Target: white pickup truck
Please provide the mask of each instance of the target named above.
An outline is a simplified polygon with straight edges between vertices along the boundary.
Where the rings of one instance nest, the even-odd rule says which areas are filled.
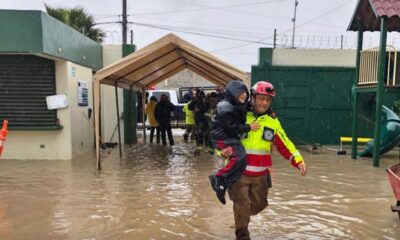
[[[173,127],[179,128],[180,127],[184,128],[185,126],[185,114],[183,111],[183,107],[185,103],[182,103],[178,100],[180,99],[177,93],[177,91],[173,90],[167,90],[161,89],[163,90],[147,90],[148,95],[148,99],[150,99],[150,97],[155,96],[159,102],[162,94],[164,94],[168,96],[172,104],[174,104],[176,108],[174,112],[172,112],[171,125]],[[147,119],[146,121],[146,125],[149,126],[149,123]]]
[[[166,94],[169,98],[172,104],[173,103],[176,107],[175,112],[172,113],[171,126],[174,128],[184,128],[185,126],[185,114],[183,111],[183,107],[186,103],[183,100],[183,96],[190,91],[191,88],[196,88],[200,89],[206,93],[216,91],[217,87],[218,86],[205,86],[201,87],[181,87],[178,91],[174,90],[167,90],[163,89],[155,90],[146,90],[146,91],[148,95],[148,99],[150,99],[150,97],[155,96],[157,99],[159,101],[162,94]],[[149,123],[147,119],[146,121],[146,125],[149,126]],[[140,119],[139,122],[141,122]]]

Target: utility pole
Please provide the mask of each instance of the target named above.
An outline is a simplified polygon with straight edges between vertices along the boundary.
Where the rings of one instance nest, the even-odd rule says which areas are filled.
[[[276,40],[277,36],[277,30],[275,27],[274,32],[273,45],[273,49],[277,48],[276,47],[276,42],[277,38]]]
[[[130,40],[130,44],[133,45],[133,30],[130,30],[130,35],[131,39]]]
[[[123,0],[122,7],[122,40],[123,44],[127,44],[127,0]]]
[[[294,48],[295,35],[295,31],[296,17],[296,12],[298,4],[299,3],[298,0],[295,0],[294,16],[292,19],[293,25],[292,41],[292,48]]]

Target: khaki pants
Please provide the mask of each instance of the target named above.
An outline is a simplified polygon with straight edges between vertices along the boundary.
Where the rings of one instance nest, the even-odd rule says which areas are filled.
[[[241,230],[247,231],[250,220],[250,215],[256,215],[268,206],[268,190],[267,175],[255,177],[246,176],[242,174],[239,180],[234,183],[228,190],[229,196],[235,205],[233,207],[235,222],[236,231]]]

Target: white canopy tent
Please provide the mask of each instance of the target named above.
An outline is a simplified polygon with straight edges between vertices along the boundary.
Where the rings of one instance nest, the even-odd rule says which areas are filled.
[[[101,169],[99,146],[100,146],[99,123],[100,97],[100,84],[104,84],[114,86],[117,94],[117,87],[124,88],[130,90],[137,90],[142,91],[143,100],[142,103],[145,104],[145,91],[146,87],[154,85],[187,68],[219,86],[224,86],[230,81],[235,79],[244,81],[248,81],[248,75],[244,72],[222,61],[208,53],[172,34],[169,34],[143,48],[98,71],[94,77],[94,89],[95,129],[97,168]],[[120,155],[121,157],[120,131],[119,127],[119,137]],[[118,96],[116,93],[117,109],[118,114]]]

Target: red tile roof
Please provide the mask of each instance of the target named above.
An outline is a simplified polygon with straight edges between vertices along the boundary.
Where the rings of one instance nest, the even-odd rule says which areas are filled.
[[[400,17],[400,0],[370,0],[370,3],[373,8],[374,11],[378,17],[386,16],[389,17],[396,16]]]
[[[380,31],[380,22],[381,17],[388,17],[387,25],[387,29],[389,32],[393,31],[400,32],[400,0],[358,0],[357,4],[348,28],[349,31],[358,31],[359,26],[365,31]]]

